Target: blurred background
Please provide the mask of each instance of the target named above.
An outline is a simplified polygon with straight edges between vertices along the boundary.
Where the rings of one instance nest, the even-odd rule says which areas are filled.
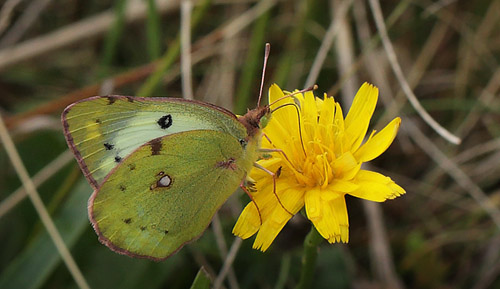
[[[92,191],[69,152],[63,136],[60,115],[65,106],[82,98],[109,94],[183,97],[181,74],[192,80],[193,95],[197,99],[220,105],[240,114],[256,105],[262,69],[264,44],[270,42],[271,50],[264,91],[274,82],[286,90],[300,89],[316,82],[319,87],[315,95],[332,94],[342,105],[345,114],[357,89],[365,80],[379,87],[381,96],[370,129],[380,129],[397,115],[402,117],[402,127],[396,140],[385,154],[371,163],[370,168],[390,177],[408,191],[405,196],[380,204],[367,203],[347,196],[350,225],[350,244],[321,244],[312,288],[500,288],[500,139],[500,65],[500,1],[435,1],[313,0],[301,1],[203,0],[186,2],[153,0],[75,0],[61,1],[39,0],[1,0],[0,5],[0,113],[45,206],[87,283],[93,288],[188,288],[202,265],[215,280],[234,241],[231,230],[248,197],[239,190],[228,201],[204,235],[164,262],[133,259],[113,253],[99,242],[87,218],[87,200]],[[79,288],[46,231],[2,144],[0,152],[0,288]],[[299,280],[303,239],[311,227],[307,220],[300,215],[292,219],[266,253],[250,249],[254,238],[243,241],[223,287],[228,288],[293,288]],[[439,129],[440,125],[459,138],[461,142]],[[182,62],[188,70],[181,70],[181,54],[188,60]]]

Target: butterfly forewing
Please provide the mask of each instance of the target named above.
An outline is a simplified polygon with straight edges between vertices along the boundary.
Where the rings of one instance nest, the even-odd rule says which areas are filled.
[[[146,142],[159,137],[185,131],[204,129],[227,133],[238,139],[246,138],[246,130],[236,119],[232,113],[222,108],[205,103],[172,98],[148,98],[117,96],[107,96],[90,98],[74,104],[70,106],[63,112],[62,117],[66,138],[87,178],[94,188],[98,188],[109,172],[131,153]]]
[[[102,242],[117,252],[137,257],[145,257],[160,260],[174,253],[186,243],[198,237],[207,227],[216,211],[236,189],[246,173],[250,169],[252,162],[237,138],[227,133],[210,130],[195,130],[173,134],[155,139],[138,148],[118,165],[105,179],[101,187],[95,191],[89,202],[89,216]]]

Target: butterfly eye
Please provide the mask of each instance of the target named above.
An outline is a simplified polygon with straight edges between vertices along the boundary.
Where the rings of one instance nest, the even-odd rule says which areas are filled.
[[[242,147],[245,148],[247,144],[247,141],[243,139],[240,139],[239,142]]]

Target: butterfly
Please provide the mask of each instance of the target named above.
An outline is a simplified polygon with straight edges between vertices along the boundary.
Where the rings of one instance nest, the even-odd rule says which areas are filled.
[[[88,204],[89,218],[101,242],[116,252],[136,257],[143,257],[159,260],[164,259],[174,253],[185,244],[199,236],[205,229],[218,209],[235,190],[257,159],[260,142],[260,120],[269,113],[269,106],[263,106],[250,111],[245,116],[238,118],[229,111],[217,106],[202,102],[172,98],[148,98],[117,96],[99,96],[86,99],[68,106],[61,115],[67,143],[75,155],[81,169],[94,190]]]

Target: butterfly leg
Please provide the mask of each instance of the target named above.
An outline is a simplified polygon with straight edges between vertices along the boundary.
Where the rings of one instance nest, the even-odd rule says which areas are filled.
[[[244,185],[245,179],[244,177],[243,179],[239,186],[249,197],[256,207],[257,211],[259,215],[260,223],[262,226],[262,218],[260,210],[255,200],[248,190]]]
[[[273,180],[273,193],[276,197],[278,201],[278,202],[284,210],[292,216],[295,215],[285,208],[285,207],[281,202],[281,201],[276,192],[276,180],[280,173],[281,173],[281,169],[282,168],[278,169],[277,173],[274,173],[270,171],[257,163],[252,164],[257,168],[262,170],[272,176]]]

